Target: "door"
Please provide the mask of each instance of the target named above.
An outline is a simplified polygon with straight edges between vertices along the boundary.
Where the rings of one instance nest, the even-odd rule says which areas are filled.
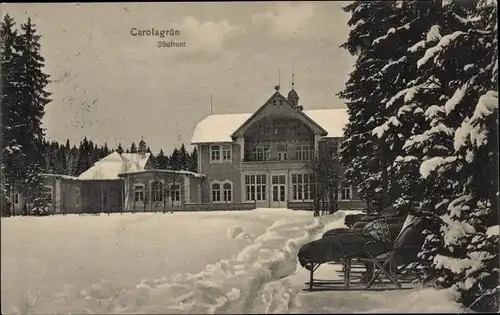
[[[274,175],[271,175],[271,207],[276,208],[284,208],[287,206],[286,199],[287,201],[286,176],[287,175],[278,174]]]

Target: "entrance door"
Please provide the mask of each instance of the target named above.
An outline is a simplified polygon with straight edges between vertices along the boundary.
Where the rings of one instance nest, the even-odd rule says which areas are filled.
[[[287,205],[286,201],[287,199],[286,179],[286,175],[277,174],[279,175],[271,175],[271,207],[281,208],[285,208]]]

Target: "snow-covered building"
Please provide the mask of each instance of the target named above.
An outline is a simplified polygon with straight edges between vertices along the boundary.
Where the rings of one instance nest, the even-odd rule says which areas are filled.
[[[201,186],[204,176],[193,172],[155,169],[151,158],[151,153],[146,152],[146,144],[142,139],[139,144],[137,153],[123,153],[113,152],[95,163],[94,165],[77,177],[57,174],[42,174],[45,184],[44,196],[48,205],[48,213],[56,214],[77,213],[91,213],[133,211],[162,211],[190,209],[189,204],[199,204]],[[23,194],[19,192],[14,192],[11,197],[12,203],[12,210],[15,215],[30,213],[30,205],[26,203]]]
[[[199,194],[197,190],[203,177],[201,174],[184,171],[162,170],[155,169],[151,157],[151,153],[146,152],[146,144],[142,139],[139,143],[137,153],[122,153],[114,152],[95,163],[92,167],[80,175],[84,208],[84,212],[109,212],[132,211],[151,211],[182,210],[185,204],[194,203]]]
[[[348,121],[347,109],[329,109],[305,110],[299,103],[299,97],[293,86],[287,97],[281,94],[278,86],[270,98],[253,113],[243,114],[224,114],[210,115],[199,122],[195,128],[191,143],[198,148],[198,171],[206,176],[201,189],[201,203],[220,204],[232,203],[237,208],[251,203],[258,207],[312,208],[313,202],[312,179],[309,162],[321,146],[328,146],[335,155],[343,137],[343,131]],[[338,192],[338,200],[341,208],[356,208],[363,205],[351,186],[339,183]]]
[[[40,174],[44,181],[44,191],[43,198],[47,201],[50,213],[59,214],[79,212],[82,208],[81,197],[81,183],[78,177],[56,174],[45,174]],[[11,205],[13,214],[18,215],[24,214],[30,212],[31,206],[25,197],[23,193],[14,189],[11,196]]]

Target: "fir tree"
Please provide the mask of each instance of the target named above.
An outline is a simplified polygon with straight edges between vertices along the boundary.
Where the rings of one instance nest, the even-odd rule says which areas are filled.
[[[183,170],[189,170],[190,158],[190,156],[185,147],[184,144],[182,144],[179,150],[179,159],[180,169]]]
[[[10,213],[9,209],[11,204],[9,197],[15,181],[17,177],[16,170],[23,167],[21,160],[22,155],[21,148],[15,135],[24,127],[22,120],[21,122],[22,115],[15,103],[16,95],[16,83],[17,79],[15,66],[19,56],[16,46],[18,39],[17,30],[14,29],[15,24],[15,20],[7,14],[5,15],[0,27],[0,58],[1,63],[0,80],[1,86],[0,90],[1,118],[1,132],[2,144],[1,159],[0,198],[2,210]]]
[[[137,147],[135,143],[136,142],[132,142],[129,152],[132,153],[137,153]]]
[[[182,165],[181,162],[181,156],[180,151],[176,148],[174,148],[174,149],[171,156],[169,157],[168,164],[168,168],[174,170],[181,170]]]
[[[387,64],[398,56],[396,42],[393,46],[382,49],[372,44],[375,40],[383,36],[403,19],[409,18],[401,15],[403,8],[399,7],[397,1],[356,1],[343,8],[347,12],[352,12],[348,25],[353,27],[350,31],[348,40],[341,46],[357,57],[355,67],[343,91],[339,93],[340,98],[345,100],[348,108],[349,120],[344,135],[344,140],[341,146],[341,161],[346,167],[345,175],[347,182],[355,186],[362,198],[366,201],[369,211],[379,212],[395,198],[390,195],[391,189],[390,185],[391,159],[392,155],[391,148],[372,134],[374,129],[382,124],[387,116],[384,104],[387,96],[404,83],[404,79],[384,81],[380,74]],[[398,78],[396,72],[391,72],[391,76]]]
[[[444,6],[446,14],[439,26],[439,41],[424,44],[425,54],[417,63],[422,76],[436,81],[443,92],[440,98],[427,109],[429,127],[422,134],[415,137],[428,148],[419,168],[427,189],[423,199],[441,220],[441,230],[433,236],[435,241],[424,246],[433,262],[426,275],[435,281],[437,286],[455,289],[458,293],[458,300],[466,306],[478,311],[498,311],[498,241],[498,107],[497,70],[498,64],[496,6],[486,1],[453,2]],[[436,191],[441,192],[447,187],[446,194],[436,195]],[[428,94],[424,89],[419,94]]]
[[[156,169],[167,169],[166,160],[166,158],[163,150],[161,149],[159,153],[155,158],[155,164],[154,164]]]
[[[79,151],[75,144],[73,146],[70,151],[71,165],[70,163],[71,167],[69,170],[70,171],[70,175],[74,176],[78,176],[80,174],[78,170],[78,165]]]
[[[40,52],[41,48],[39,41],[41,36],[37,34],[35,27],[29,18],[21,27],[21,31],[18,36],[12,39],[12,48],[18,52],[13,64],[14,68],[6,74],[6,79],[11,83],[7,84],[13,88],[12,98],[7,97],[9,109],[16,109],[9,112],[8,117],[15,117],[15,126],[22,126],[15,134],[15,143],[19,145],[20,153],[17,157],[16,167],[10,169],[10,174],[15,176],[15,180],[19,181],[19,187],[26,197],[29,204],[40,209],[43,201],[43,181],[39,176],[43,163],[43,147],[44,132],[41,121],[44,115],[45,105],[50,102],[50,93],[45,90],[46,86],[49,82],[49,76],[43,72],[44,63],[45,61]],[[7,95],[11,96],[9,91]]]
[[[421,254],[423,268],[422,280],[429,281],[439,287],[454,288],[458,293],[459,301],[478,310],[496,310],[498,306],[498,268],[498,257],[497,253],[498,231],[492,233],[492,226],[498,230],[498,194],[498,150],[496,146],[498,135],[496,72],[498,62],[496,49],[496,6],[487,5],[485,1],[453,1],[443,5],[443,1],[421,2],[403,2],[404,12],[412,18],[407,24],[404,20],[375,42],[375,46],[382,46],[385,50],[391,40],[407,51],[407,55],[387,64],[381,72],[383,81],[401,89],[385,99],[386,117],[385,122],[373,131],[375,135],[399,155],[388,158],[394,165],[392,176],[402,189],[395,205],[419,204],[422,214],[432,216],[435,220],[435,226],[423,232],[426,238]],[[406,86],[395,84],[388,71],[393,68],[400,78],[406,76]]]
[[[86,171],[87,170],[92,166],[91,161],[91,153],[92,147],[86,137],[80,142],[80,145],[78,151],[78,156],[75,174],[79,175]]]
[[[198,151],[196,147],[195,146],[191,154],[190,155],[190,164],[189,171],[196,172],[198,172]]]
[[[110,154],[111,153],[109,148],[108,147],[107,143],[104,143],[104,145],[102,149],[102,153],[101,157],[104,157]]]
[[[123,147],[122,147],[121,143],[119,143],[117,148],[116,151],[117,153],[122,154],[124,153]]]

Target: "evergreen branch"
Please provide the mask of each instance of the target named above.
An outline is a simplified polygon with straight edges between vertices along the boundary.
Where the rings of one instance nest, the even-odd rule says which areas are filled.
[[[487,296],[488,296],[498,293],[500,289],[500,285],[498,286],[497,286],[488,292],[486,292],[480,295],[472,304],[467,307],[467,310],[472,311],[472,309],[470,309],[482,299]],[[481,288],[480,284],[479,285]]]

